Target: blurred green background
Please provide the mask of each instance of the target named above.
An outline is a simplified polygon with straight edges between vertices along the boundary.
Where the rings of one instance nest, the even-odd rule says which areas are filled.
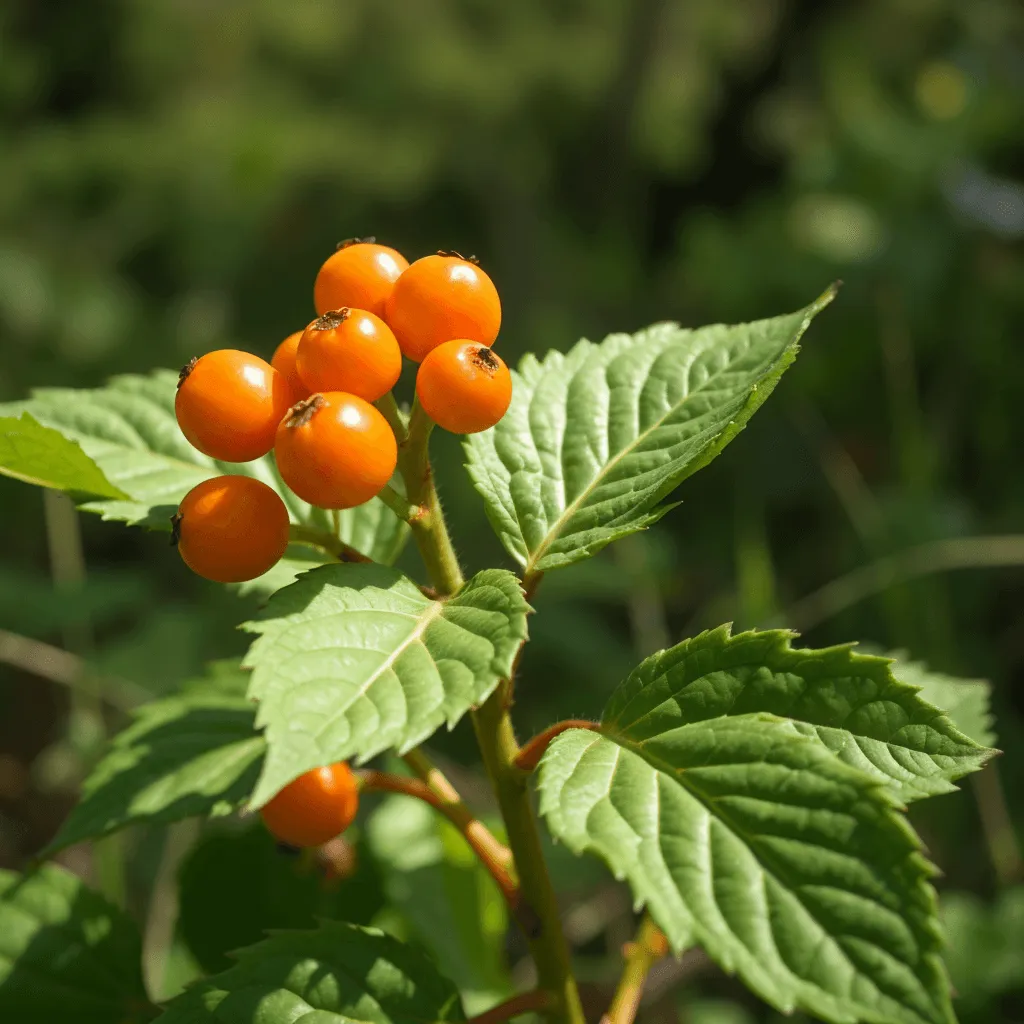
[[[960,793],[917,806],[912,816],[942,872],[963,1021],[1024,1021],[1024,899],[1020,899],[1024,754],[1024,528],[1024,9],[1018,0],[876,0],[828,3],[745,0],[9,0],[0,7],[0,401],[42,385],[96,386],[112,374],[180,364],[210,348],[245,347],[264,355],[312,317],[312,277],[339,238],[372,234],[413,258],[443,247],[477,254],[500,289],[505,312],[499,347],[506,359],[670,318],[687,325],[758,318],[798,308],[842,277],[841,297],[810,329],[802,355],[753,424],[714,465],[685,484],[681,505],[653,532],[543,581],[515,715],[523,735],[557,717],[593,715],[640,654],[721,622],[800,627],[811,646],[856,639],[906,651],[945,673],[991,679],[1001,760]],[[53,835],[106,731],[123,720],[14,663],[40,654],[11,636],[67,648],[133,693],[160,693],[246,645],[236,627],[254,605],[187,572],[162,536],[82,518],[32,488],[0,478],[0,858],[0,867],[19,867]],[[560,871],[591,1018],[601,1012],[631,920],[628,903],[591,867]],[[698,958],[653,976],[648,1020],[741,1024],[775,1018]],[[469,568],[506,563],[461,468],[457,442],[437,442],[443,495]],[[132,837],[129,903],[145,909],[164,833]],[[468,787],[475,769],[469,728],[436,741]],[[67,863],[88,873],[88,851],[70,851]]]

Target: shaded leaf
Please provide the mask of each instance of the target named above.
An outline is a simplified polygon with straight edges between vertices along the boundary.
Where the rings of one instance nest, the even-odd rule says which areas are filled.
[[[326,921],[317,931],[279,933],[239,953],[236,967],[198,983],[172,1002],[160,1019],[163,1024],[291,1024],[304,1019],[317,1024],[350,1024],[355,1021],[371,1024],[423,1024],[464,1019],[456,989],[436,971],[424,954],[377,930]]]
[[[670,323],[655,325],[634,335],[614,334],[597,345],[583,339],[566,354],[551,352],[542,361],[527,355],[514,376],[512,406],[495,428],[466,438],[467,467],[475,486],[484,498],[488,517],[507,550],[530,572],[551,570],[591,556],[609,543],[651,525],[671,507],[660,503],[687,477],[709,463],[742,428],[767,397],[795,357],[799,340],[815,315],[834,298],[832,288],[813,304],[788,316],[733,326],[717,325],[689,331]]]
[[[261,616],[243,627],[259,635],[243,663],[253,669],[249,696],[260,702],[256,725],[266,728],[267,760],[252,802],[258,808],[296,776],[316,766],[353,758],[363,761],[392,747],[404,752],[429,736],[444,723],[452,727],[469,709],[483,701],[511,668],[516,652],[526,637],[527,605],[515,575],[499,569],[477,573],[452,599],[433,601],[399,571],[368,564],[344,564],[316,568],[272,596]]]
[[[916,1024],[953,1024],[947,981],[939,956],[940,940],[929,867],[914,836],[881,784],[837,759],[818,740],[800,734],[793,723],[764,714],[746,714],[687,724],[665,722],[657,732],[621,718],[602,735],[576,729],[562,734],[549,746],[540,767],[541,810],[554,834],[576,852],[594,851],[631,885],[637,903],[646,905],[677,951],[695,939],[724,970],[738,973],[752,990],[785,1013],[800,1008],[829,1021]]]
[[[815,735],[842,760],[887,784],[901,801],[905,802],[955,790],[953,780],[980,768],[992,753],[958,731],[943,712],[925,702],[914,687],[895,678],[889,658],[858,654],[848,645],[816,650],[791,648],[792,633],[780,630],[754,631],[731,635],[728,625],[706,632],[645,660],[618,688],[607,705],[603,721],[612,729],[626,728],[637,739],[672,727],[721,716],[765,712],[795,720],[797,729]]]
[[[14,1024],[54,1024],[59,1021],[73,1021],[77,1024],[134,1024],[152,1019],[156,1012],[146,997],[141,974],[141,939],[136,925],[123,913],[64,869],[47,864],[28,876],[0,870],[0,1020]]]
[[[82,840],[103,836],[131,824],[174,821],[193,816],[229,813],[244,802],[255,785],[265,741],[254,729],[255,708],[243,695],[248,673],[221,662],[211,672],[210,678],[186,687],[180,694],[146,704],[136,713],[134,722],[112,740],[111,748],[83,783],[81,799],[45,852],[49,853]]]
[[[41,425],[26,412],[19,417],[0,417],[0,473],[34,484],[94,498],[120,499],[128,497],[107,479],[102,471],[76,443],[67,439],[57,431]]]

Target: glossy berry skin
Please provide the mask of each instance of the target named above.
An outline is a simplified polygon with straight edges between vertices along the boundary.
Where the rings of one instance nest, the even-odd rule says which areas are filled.
[[[402,366],[402,354],[394,335],[383,319],[365,310],[345,307],[327,313],[312,322],[302,334],[296,353],[296,369],[308,392],[343,391],[373,402],[389,392],[398,380]]]
[[[265,361],[254,355],[237,350],[225,349],[208,353],[186,366],[181,372],[175,403],[177,422],[188,441],[201,452],[213,458],[230,462],[246,462],[262,457],[272,449],[278,424],[296,399],[286,378]]]
[[[275,450],[278,468],[283,479],[298,497],[320,508],[339,509],[357,506],[376,496],[393,475],[397,460],[397,444],[390,426],[376,408],[357,396],[341,392],[326,392],[315,394],[296,405],[278,429]]]
[[[318,315],[347,306],[366,310],[383,317],[386,301],[396,281],[409,265],[405,257],[392,248],[367,241],[354,240],[341,246],[321,267],[314,284],[314,303]]]
[[[290,846],[302,848],[322,845],[347,829],[356,817],[359,799],[357,780],[346,763],[340,762],[330,766],[320,767],[305,773],[287,785],[261,809],[261,815],[268,830],[280,841]]]
[[[491,349],[476,342],[464,340],[452,340],[435,348],[425,357],[418,370],[416,388],[419,403],[434,422],[448,431],[459,434],[475,433],[493,427],[508,410],[512,394],[512,380],[507,366]]]
[[[455,255],[437,254],[418,259],[400,277],[387,301],[385,319],[395,334],[403,353],[418,363],[435,347],[453,339],[467,339],[490,347],[496,339],[501,324],[501,309],[498,294],[489,277],[475,264]]]
[[[190,490],[181,501],[177,514],[172,520],[179,553],[189,568],[204,578],[223,583],[235,583],[254,579],[269,570],[284,554],[289,538],[289,519],[287,510],[280,496],[265,484],[251,477],[224,475],[205,480]]]
[[[295,400],[308,397],[312,390],[304,384],[296,369],[296,353],[303,331],[298,331],[291,334],[282,341],[274,352],[271,362],[272,367],[287,380]]]

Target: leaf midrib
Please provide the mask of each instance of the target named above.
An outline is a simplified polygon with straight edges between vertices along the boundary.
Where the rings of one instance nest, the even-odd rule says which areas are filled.
[[[793,897],[835,947],[855,974],[868,980],[880,997],[889,1000],[894,998],[879,988],[875,981],[850,960],[846,951],[801,898],[799,892],[781,878],[773,857],[768,850],[763,853],[752,844],[745,830],[734,824],[727,813],[717,808],[711,809],[715,801],[690,779],[684,780],[685,770],[680,771],[665,763],[645,750],[642,745],[629,740],[624,736],[603,731],[586,747],[587,751],[603,737],[633,753],[653,770],[668,777],[687,791],[702,808],[704,813],[710,818],[718,820],[749,850],[766,875]],[[798,977],[779,953],[779,959],[799,985],[810,985],[833,1000],[837,998],[835,994],[806,979]],[[921,993],[929,1004],[934,1006],[930,994],[913,971],[911,971],[918,984]],[[729,931],[742,946],[752,953],[728,924]],[[918,952],[923,956],[927,954],[915,934]],[[678,894],[682,898],[670,869],[669,875]],[[871,942],[888,957],[889,951]],[[657,843],[660,853],[661,845],[659,828]],[[611,782],[615,774],[614,770],[609,779],[609,795]],[[925,1024],[931,1024],[912,1012]]]
[[[708,385],[729,369],[735,360],[731,360],[712,376],[709,376],[698,390],[688,390],[685,396],[676,404],[671,406],[654,422],[637,436],[634,441],[615,454],[594,476],[584,489],[564,510],[548,531],[540,545],[530,556],[525,565],[525,573],[532,573],[546,552],[559,536],[561,530],[619,462],[633,451],[655,431],[661,428],[667,418],[683,408],[692,397],[707,390]],[[777,357],[771,363],[765,373],[769,373],[793,343],[792,336]],[[714,441],[713,436],[702,446],[701,452]],[[606,385],[608,364],[603,367]],[[561,440],[563,445],[565,435],[563,431]],[[535,393],[535,389],[531,396],[531,404]],[[564,475],[561,482],[564,488]]]

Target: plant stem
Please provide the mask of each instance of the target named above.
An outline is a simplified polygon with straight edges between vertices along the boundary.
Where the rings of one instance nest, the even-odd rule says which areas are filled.
[[[411,503],[388,483],[377,495],[402,521],[410,523],[424,514],[424,510],[420,507]]]
[[[452,803],[440,796],[422,780],[373,770],[359,772],[361,787],[366,790],[392,792],[412,797],[426,802],[451,822],[462,835],[492,876],[513,912],[517,914],[520,902],[518,886],[508,870],[511,854],[480,821],[476,819],[460,801]]]
[[[478,832],[482,840],[489,844],[493,859],[509,870],[514,870],[514,863],[510,849],[498,841],[486,827],[476,819],[446,776],[430,760],[421,750],[415,749],[404,755],[404,760],[409,767],[447,808],[444,812],[461,831],[474,830]]]
[[[399,444],[403,443],[407,436],[407,426],[406,419],[399,408],[392,392],[388,392],[385,396],[374,403],[391,427]]]
[[[466,1024],[500,1024],[515,1017],[531,1012],[542,1011],[550,1007],[552,999],[550,993],[543,990],[539,989],[516,995],[485,1012],[469,1019]]]
[[[984,770],[971,776],[971,780],[991,861],[1000,886],[1007,887],[1024,879],[1024,860],[1011,815],[1008,808],[996,763],[990,763]]]
[[[483,760],[500,808],[513,853],[521,897],[516,916],[526,930],[540,985],[553,999],[545,1014],[550,1021],[566,1024],[584,1024],[584,1017],[571,967],[569,950],[561,925],[556,897],[543,855],[538,828],[524,774],[513,764],[519,752],[507,708],[508,682],[504,682],[472,716]],[[410,502],[422,506],[425,513],[410,524],[430,577],[440,595],[450,595],[462,585],[463,578],[438,499],[429,460],[428,445],[433,424],[416,401],[412,406],[407,437],[399,448],[399,466]]]
[[[649,917],[645,914],[634,940],[625,947],[624,952],[626,962],[611,1005],[601,1020],[601,1024],[632,1024],[639,1007],[644,984],[651,967],[669,951],[666,938]]]
[[[318,547],[332,555],[342,562],[368,562],[372,560],[341,540],[331,532],[301,525],[292,524],[289,529],[289,536],[292,541],[309,544]]]
[[[473,715],[473,721],[482,755],[504,819],[519,877],[522,900],[535,917],[535,927],[527,932],[531,952],[538,971],[539,986],[552,994],[556,1001],[546,1014],[550,1020],[576,1024],[583,1024],[584,1017],[571,967],[569,948],[562,929],[556,895],[544,860],[537,823],[524,774],[515,764],[519,751],[505,699],[506,685],[502,684]]]

